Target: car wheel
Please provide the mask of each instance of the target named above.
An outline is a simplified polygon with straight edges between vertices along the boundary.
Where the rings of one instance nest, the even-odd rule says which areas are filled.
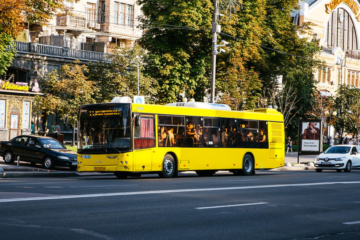
[[[12,153],[8,151],[8,152],[5,153],[4,158],[5,163],[10,164],[14,162],[14,158]]]
[[[159,176],[165,178],[171,178],[176,176],[176,166],[175,161],[172,155],[170,154],[166,154],[163,161],[163,168],[162,172],[159,173]]]
[[[48,169],[52,169],[54,166],[53,160],[49,157],[47,157],[44,159],[43,166],[44,168]]]
[[[317,169],[314,171],[318,172],[322,172],[322,169]]]
[[[77,166],[69,166],[70,170],[77,170]]]
[[[114,175],[119,179],[126,179],[128,175],[127,173],[123,172],[115,172]]]
[[[216,171],[210,170],[204,170],[200,171],[196,171],[197,175],[201,176],[199,177],[208,176],[212,176],[214,175]]]
[[[351,172],[351,168],[352,166],[350,161],[348,161],[344,170],[346,172]]]
[[[250,154],[246,154],[244,157],[243,161],[243,165],[241,173],[243,174],[241,175],[250,175],[254,174],[254,162],[253,158]]]
[[[339,172],[343,171],[340,169],[335,170],[338,172]]]

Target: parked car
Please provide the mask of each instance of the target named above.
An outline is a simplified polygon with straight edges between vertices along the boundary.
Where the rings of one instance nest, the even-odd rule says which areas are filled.
[[[351,145],[338,145],[329,148],[323,153],[316,157],[314,164],[317,172],[321,172],[323,170],[336,170],[340,173],[343,169],[346,172],[350,172],[352,168],[360,168],[360,147]]]
[[[4,161],[9,164],[14,162],[20,155],[20,161],[32,162],[32,164],[41,163],[45,169],[51,169],[55,166],[67,166],[74,171],[77,167],[77,157],[76,153],[68,149],[62,144],[58,141],[50,137],[21,135],[12,139],[9,141],[0,141],[0,153],[3,157]]]

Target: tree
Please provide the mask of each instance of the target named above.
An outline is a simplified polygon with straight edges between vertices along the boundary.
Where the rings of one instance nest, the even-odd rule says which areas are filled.
[[[1,33],[0,36],[0,76],[4,74],[9,66],[10,66],[17,53],[16,50],[15,44],[13,40],[10,35],[3,33]]]
[[[139,40],[139,44],[149,52],[148,57],[144,58],[147,63],[145,67],[147,76],[154,78],[159,84],[159,88],[156,96],[160,103],[166,103],[176,101],[180,93],[184,92],[185,88],[193,94],[196,92],[195,96],[197,100],[202,100],[205,94],[205,90],[208,86],[208,79],[206,76],[210,66],[211,52],[211,28],[213,5],[211,0],[194,0],[190,1],[176,0],[138,0],[137,4],[141,6],[144,16],[140,20],[146,30],[143,35]]]
[[[42,112],[45,112],[46,116],[45,121],[45,123],[43,123],[43,129],[46,133],[46,129],[48,121],[48,117],[50,114],[54,114],[55,111],[58,107],[60,103],[60,99],[57,97],[49,93],[45,95],[45,97],[37,95],[34,100],[33,107],[33,112],[38,116],[40,116]]]
[[[137,67],[139,63],[139,89],[140,95],[144,95],[146,103],[154,103],[157,90],[157,82],[151,77],[144,75],[144,71],[146,63],[144,62],[147,58],[145,51],[140,46],[135,46],[132,48],[121,48],[114,50],[113,54],[107,61],[90,63],[88,66],[89,70],[88,79],[94,82],[95,86],[98,90],[94,97],[97,103],[101,103],[110,102],[115,97],[119,95],[132,97],[138,95],[138,76]]]
[[[80,61],[76,60],[73,64],[67,65],[63,65],[60,71],[53,71],[49,74],[45,76],[44,81],[44,87],[43,92],[51,95],[55,97],[59,100],[56,107],[57,111],[61,114],[63,118],[66,118],[72,127],[73,131],[73,139],[72,144],[75,145],[75,128],[77,124],[77,118],[78,110],[81,105],[97,103],[93,97],[97,90],[93,81],[89,81],[85,75],[88,71],[88,67],[84,65],[80,65]],[[42,105],[43,109],[46,106]]]

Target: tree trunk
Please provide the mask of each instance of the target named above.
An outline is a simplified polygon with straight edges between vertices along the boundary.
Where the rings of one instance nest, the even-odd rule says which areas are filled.
[[[72,146],[76,146],[75,141],[75,127],[76,126],[72,125]]]

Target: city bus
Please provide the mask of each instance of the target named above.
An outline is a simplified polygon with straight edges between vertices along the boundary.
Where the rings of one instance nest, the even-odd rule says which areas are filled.
[[[134,104],[127,98],[116,98],[110,103],[80,106],[78,118],[78,172],[113,172],[117,178],[125,178],[132,175],[139,176],[146,173],[157,173],[161,177],[168,178],[177,176],[177,172],[194,171],[200,176],[210,176],[219,171],[229,171],[236,175],[253,175],[257,169],[270,169],[284,166],[284,156],[285,152],[283,115],[273,108],[256,109],[245,111],[233,111],[226,105],[194,102],[176,103],[165,105]]]

